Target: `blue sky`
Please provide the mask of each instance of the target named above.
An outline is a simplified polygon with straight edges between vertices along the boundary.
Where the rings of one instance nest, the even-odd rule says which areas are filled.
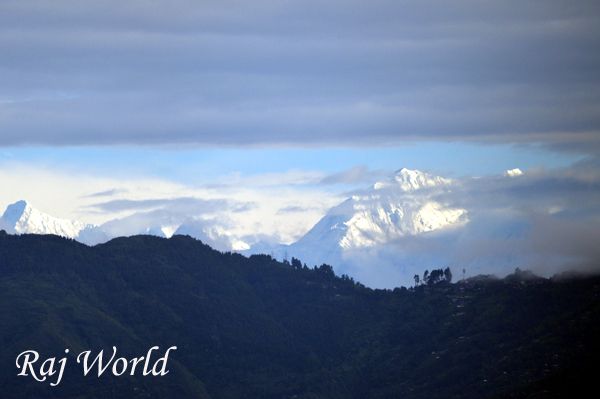
[[[302,148],[277,147],[265,148],[196,148],[188,149],[180,147],[165,149],[150,147],[117,146],[113,147],[10,147],[0,151],[0,162],[15,162],[67,171],[72,170],[105,176],[119,175],[157,177],[192,184],[210,183],[229,174],[255,175],[293,170],[317,171],[329,175],[359,166],[390,173],[402,167],[424,170],[451,177],[492,175],[501,173],[505,170],[518,167],[524,170],[540,168],[558,168],[567,166],[583,158],[583,155],[564,152],[556,152],[535,146],[495,145],[480,145],[464,143],[415,143],[410,145],[385,148],[376,147],[350,148],[346,147]]]

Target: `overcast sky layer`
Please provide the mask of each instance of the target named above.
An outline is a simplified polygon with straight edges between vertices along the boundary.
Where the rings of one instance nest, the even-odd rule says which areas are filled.
[[[359,1],[353,0],[305,1],[95,1],[59,0],[53,1],[5,0],[0,5],[0,145],[158,144],[340,146],[401,144],[408,140],[540,143],[557,149],[599,153],[600,145],[600,2],[564,0],[526,1]]]

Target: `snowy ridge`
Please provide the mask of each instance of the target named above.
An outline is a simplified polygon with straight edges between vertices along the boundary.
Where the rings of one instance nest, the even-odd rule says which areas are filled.
[[[10,233],[17,234],[53,234],[65,237],[72,238],[78,237],[81,231],[92,226],[80,222],[57,218],[53,217],[34,208],[27,202],[22,200],[9,205],[0,219],[0,225]]]
[[[0,229],[4,229],[10,234],[51,234],[74,239],[86,244],[91,245],[105,242],[115,237],[145,234],[168,238],[175,234],[185,234],[201,240],[216,249],[224,251],[239,251],[246,250],[250,247],[246,242],[232,235],[215,220],[203,220],[180,215],[175,216],[161,210],[136,213],[120,219],[113,219],[99,226],[65,219],[56,218],[38,210],[30,205],[27,201],[21,200],[9,205],[0,219]]]
[[[431,199],[429,192],[419,191],[426,188],[444,187],[450,183],[449,179],[434,176],[415,170],[401,169],[388,181],[376,183],[371,190],[352,197],[332,209],[302,238],[293,246],[300,247],[312,247],[317,246],[340,247],[344,249],[364,248],[383,244],[406,235],[416,235],[466,223],[467,221],[467,210],[447,207]]]
[[[517,177],[523,175],[523,171],[522,170],[518,168],[513,168],[515,169],[511,169],[507,170],[504,172],[504,176],[509,177]]]
[[[412,257],[411,243],[425,241],[443,245],[448,238],[465,231],[466,225],[470,223],[468,210],[442,203],[438,199],[454,189],[459,182],[419,171],[403,168],[388,178],[352,195],[340,204],[332,208],[302,237],[291,245],[253,246],[247,253],[270,253],[279,259],[299,258],[308,264],[332,264],[338,273],[348,273],[376,285],[385,286],[390,284],[386,276],[392,276],[409,281],[414,269],[420,272],[424,264],[438,264],[445,258],[437,253],[418,252]],[[388,270],[381,274],[370,272],[373,267]]]
[[[316,225],[291,247],[303,253],[317,254],[382,245],[401,237],[421,234],[463,224],[467,221],[466,210],[450,208],[435,201],[432,197],[436,190],[443,190],[451,184],[451,180],[419,171],[402,168],[384,181],[380,181],[361,193],[352,196],[328,212]],[[185,234],[195,237],[220,250],[253,251],[243,237],[236,237],[222,221],[211,219],[199,219],[194,216],[159,210],[140,212],[118,219],[113,219],[99,226],[87,225],[82,222],[56,218],[37,210],[25,201],[19,201],[8,206],[0,220],[0,227],[13,234],[53,234],[75,239],[91,245],[107,241],[113,237],[147,234],[169,238],[174,234]]]
[[[411,170],[406,168],[402,168],[396,172],[392,178],[385,181],[377,182],[372,186],[376,190],[387,188],[397,188],[405,192],[445,185],[452,183],[451,179],[431,175],[427,173],[416,170]]]

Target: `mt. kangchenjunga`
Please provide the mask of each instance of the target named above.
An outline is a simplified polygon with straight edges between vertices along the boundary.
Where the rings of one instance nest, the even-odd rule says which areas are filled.
[[[374,253],[388,244],[409,237],[419,237],[429,233],[448,230],[465,225],[469,221],[467,210],[448,206],[436,200],[437,195],[451,190],[455,181],[432,175],[416,170],[402,168],[386,180],[377,182],[369,188],[355,193],[340,204],[334,207],[310,230],[296,242],[288,246],[283,245],[269,248],[259,245],[250,249],[249,253],[270,251],[278,258],[296,257],[310,264],[330,263],[334,265],[338,271],[348,270],[349,261],[358,256],[367,256],[362,260],[371,259]]]
[[[415,170],[401,169],[389,180],[375,183],[371,189],[355,194],[331,210],[303,237],[291,246],[297,249],[312,251],[317,246],[338,247],[342,249],[352,249],[370,247],[388,242],[402,236],[415,235],[462,224],[467,221],[467,210],[447,207],[435,201],[432,197],[437,190],[443,190],[449,187],[451,180],[431,175]]]

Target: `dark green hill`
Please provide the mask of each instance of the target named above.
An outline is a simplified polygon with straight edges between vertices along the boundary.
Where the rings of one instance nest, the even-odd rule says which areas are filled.
[[[249,257],[216,251],[190,237],[176,236],[168,240],[149,236],[123,237],[92,248],[57,236],[0,235],[0,391],[3,398],[417,398],[554,397],[568,396],[593,381],[591,377],[599,353],[597,341],[600,331],[600,278],[548,280],[514,276],[503,280],[480,280],[457,284],[444,283],[415,289],[371,290],[347,278],[336,277],[328,266],[310,269],[277,262],[267,256]],[[68,347],[73,355],[83,350],[109,350],[114,345],[128,355],[143,355],[153,344],[165,348],[176,344],[178,350],[171,355],[169,375],[162,377],[82,377],[80,366],[68,368],[58,388],[16,375],[15,357],[25,349],[34,349],[47,356],[61,356]]]

